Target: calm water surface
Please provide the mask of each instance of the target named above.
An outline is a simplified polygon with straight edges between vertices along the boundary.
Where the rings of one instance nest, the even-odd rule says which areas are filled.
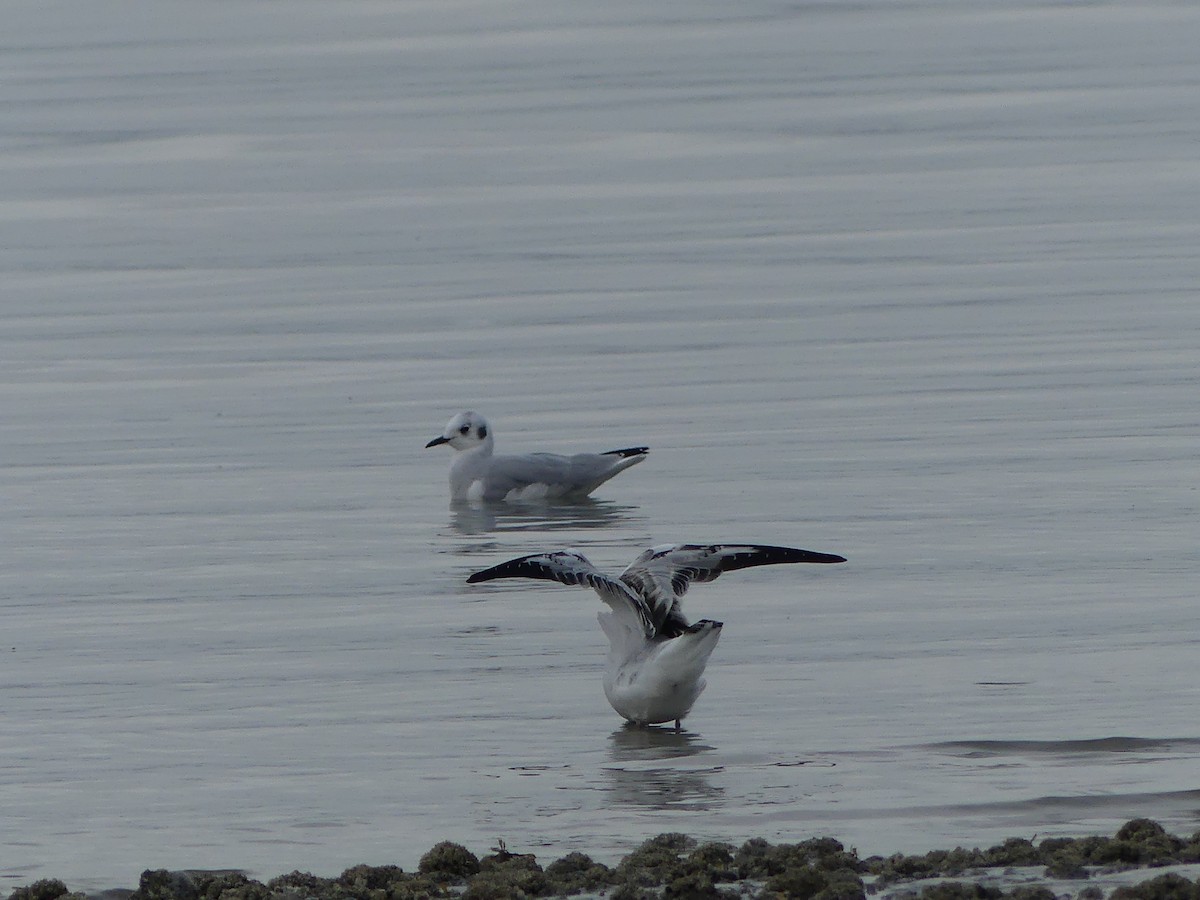
[[[484,851],[498,839],[548,859],[578,848],[610,861],[661,830],[722,839],[837,837],[865,854],[1104,831],[1142,814],[1188,834],[1200,825],[1197,579],[1200,178],[1200,11],[1188,4],[761,3],[613,3],[585,11],[551,3],[155,3],[14,2],[0,42],[1,460],[0,679],[0,889],[55,875],[78,889],[134,884],[143,867],[241,867],[264,879],[296,868],[332,875],[357,862],[413,864],[442,837]],[[531,581],[467,587],[465,575],[513,555],[573,545],[615,572],[648,544],[674,540],[779,542],[847,555],[847,566],[757,568],[692,590],[688,610],[727,622],[703,695],[682,734],[625,730],[600,691],[604,646],[592,593]],[[575,507],[449,509],[445,454],[422,446],[468,405],[491,416],[501,449],[599,450],[647,442],[652,456]]]

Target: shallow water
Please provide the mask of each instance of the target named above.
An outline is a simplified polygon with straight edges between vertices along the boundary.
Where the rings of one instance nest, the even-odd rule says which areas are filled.
[[[1200,12],[1185,4],[1006,6],[976,4],[724,5],[387,4],[15,3],[3,35],[0,392],[4,452],[0,594],[0,888],[54,875],[79,888],[134,884],[143,867],[240,867],[264,878],[298,868],[329,875],[357,862],[413,864],[439,838],[556,856],[577,848],[609,860],[661,830],[734,840],[832,835],[868,854],[1102,831],[1142,814],[1184,833],[1200,826],[1197,652],[1197,222]],[[682,734],[625,730],[600,691],[604,646],[592,593],[543,583],[464,584],[469,572],[522,553],[573,545],[615,572],[646,545],[672,540],[759,541],[843,553],[848,565],[739,571],[688,594],[689,612],[727,622],[703,695]],[[450,510],[444,449],[422,450],[452,413],[470,405],[492,417],[500,450],[600,450],[646,442],[652,455],[577,506]]]

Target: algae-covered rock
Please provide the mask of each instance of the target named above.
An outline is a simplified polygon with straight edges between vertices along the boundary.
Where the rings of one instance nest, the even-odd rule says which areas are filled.
[[[1009,838],[1000,845],[994,846],[983,854],[983,865],[990,867],[1036,865],[1042,862],[1042,858],[1037,847],[1029,840],[1024,838]]]
[[[260,882],[250,879],[241,872],[225,871],[227,872],[193,872],[189,873],[197,887],[201,900],[269,900],[270,890]]]
[[[1087,857],[1079,841],[1065,838],[1049,838],[1042,841],[1037,848],[1042,860],[1046,866],[1044,873],[1045,877],[1073,880],[1085,880],[1090,877],[1085,865]]]
[[[610,874],[610,881],[621,886],[612,896],[614,900],[641,896],[640,889],[663,885],[663,897],[696,897],[701,899],[720,895],[716,885],[722,882],[736,881],[739,877],[732,845],[718,842],[698,845],[694,839],[680,833],[664,833],[648,840],[622,860]]]
[[[297,871],[273,879],[266,884],[270,900],[429,900],[451,896],[447,890],[433,878],[405,873],[402,868],[393,865],[375,866],[361,864],[347,869],[335,879],[322,878],[311,874]]]
[[[15,888],[10,895],[9,900],[83,900],[84,895],[73,893],[69,890],[65,883],[58,879],[41,879],[27,886]]]
[[[793,900],[810,900],[827,887],[827,880],[822,873],[805,865],[787,869],[768,878],[765,885],[765,890],[773,894],[782,895]]]
[[[331,879],[318,877],[310,873],[295,870],[290,873],[276,877],[267,882],[267,886],[274,898],[305,898],[309,900],[313,898],[322,898],[330,896],[334,889],[335,882]]]
[[[1117,869],[1148,865],[1159,865],[1200,860],[1200,845],[1196,846],[1194,854],[1190,843],[1167,833],[1161,825],[1148,819],[1132,819],[1120,828],[1114,837],[1092,836],[1053,845],[1057,856],[1069,855],[1081,863]],[[1048,842],[1043,842],[1044,849]]]
[[[1137,818],[1129,821],[1118,830],[1114,843],[1130,845],[1137,848],[1137,862],[1145,864],[1161,864],[1178,860],[1180,852],[1186,845],[1184,841],[1170,834],[1158,823],[1145,818]]]
[[[1179,858],[1181,862],[1188,863],[1195,863],[1200,862],[1200,830],[1197,830],[1180,850]]]
[[[535,885],[529,889],[501,878],[482,874],[474,877],[465,890],[460,896],[462,900],[522,900],[526,898],[543,896],[544,888]]]
[[[767,874],[768,859],[773,845],[763,838],[751,838],[743,843],[736,852],[734,862],[740,878],[750,878],[761,877]]]
[[[455,896],[454,892],[425,876],[414,876],[401,883],[397,883],[390,888],[387,895],[387,900],[436,900]]]
[[[422,856],[418,865],[418,872],[424,875],[442,878],[453,883],[461,883],[480,871],[480,860],[462,845],[447,840],[437,844]]]
[[[716,887],[711,877],[699,869],[687,871],[671,880],[664,889],[662,896],[665,900],[709,900],[715,900],[723,895]]]
[[[862,878],[854,871],[846,869],[831,870],[826,874],[827,882],[825,887],[815,895],[814,900],[865,900],[866,892]]]
[[[235,870],[188,870],[172,871],[160,869],[144,871],[140,877],[138,889],[130,895],[129,900],[267,900],[272,892],[267,886]]]
[[[195,883],[187,872],[175,872],[164,869],[146,870],[140,876],[138,889],[131,895],[130,900],[197,900],[199,892]]]
[[[1032,886],[1028,885],[1021,885],[1016,887],[1010,892],[1005,895],[1008,900],[1056,900],[1055,893],[1045,886],[1039,885]]]
[[[827,900],[861,900],[865,895],[864,885],[857,871],[863,867],[856,854],[846,852],[841,843],[831,839],[821,838],[793,844],[772,845],[760,838],[744,842],[733,859],[739,878],[766,879],[761,896]]]
[[[977,849],[968,849],[957,847],[952,850],[940,852],[936,854],[938,869],[943,876],[956,877],[969,872],[976,871],[986,866],[985,854]],[[935,854],[930,854],[932,858]]]
[[[608,897],[608,900],[659,900],[661,895],[659,891],[650,889],[627,882],[617,887]]]
[[[537,862],[534,854],[524,854],[512,853],[505,849],[480,859],[480,872],[485,873],[492,871],[534,871],[541,872],[542,868]]]
[[[1135,818],[1125,823],[1117,832],[1116,839],[1121,840],[1127,840],[1142,843],[1151,843],[1166,840],[1177,845],[1181,843],[1166,832],[1165,828],[1160,824],[1148,818]]]
[[[1108,846],[1112,842],[1112,838],[1105,836],[1097,836],[1093,835],[1069,841],[1069,846],[1063,847],[1061,851],[1055,851],[1066,855],[1070,855],[1085,864],[1098,865]]]
[[[472,877],[462,896],[463,900],[507,900],[518,898],[542,896],[550,891],[550,883],[533,855],[510,853],[502,845],[497,852],[481,860],[479,873]]]
[[[709,842],[696,847],[683,861],[682,866],[687,873],[701,875],[712,883],[737,881],[738,874],[734,865],[733,846],[728,844],[719,842]]]
[[[1090,877],[1089,873],[1078,859],[1068,854],[1051,857],[1044,871],[1046,877],[1065,880],[1085,880]]]
[[[687,873],[681,863],[683,853],[694,849],[697,842],[685,834],[677,833],[663,833],[646,841],[619,863],[614,872],[616,879],[625,884],[642,887],[665,884]]]
[[[767,879],[761,896],[795,898],[799,900],[863,900],[867,895],[861,878],[851,870],[824,871],[809,865],[802,865],[790,868]]]
[[[847,851],[842,843],[832,838],[825,837],[811,839],[800,843],[796,846],[808,854],[811,862],[821,868],[828,870],[848,868],[859,869],[861,865],[856,853]]]
[[[1118,887],[1110,896],[1110,900],[1200,900],[1200,882],[1193,882],[1183,876],[1173,873],[1168,873],[1133,886]]]
[[[943,874],[942,866],[943,855],[936,853],[921,855],[907,855],[898,853],[887,857],[872,857],[865,861],[868,871],[877,876],[877,882],[882,886],[895,882],[933,877]]]
[[[346,894],[359,900],[384,900],[390,888],[397,883],[405,881],[405,875],[402,869],[396,865],[375,866],[360,864],[346,869],[337,879],[337,884],[343,888]]]
[[[956,881],[948,881],[925,886],[919,895],[922,900],[999,900],[1003,893],[999,889],[981,884]]]
[[[605,865],[595,862],[586,854],[579,852],[573,852],[548,865],[544,871],[554,892],[560,895],[568,895],[588,891],[596,891],[603,887],[613,883],[612,871]]]
[[[417,874],[407,874],[399,866],[353,866],[334,879],[296,871],[263,884],[236,870],[145,870],[136,891],[109,891],[107,896],[127,900],[435,900],[500,900],[571,895],[585,891],[614,900],[742,898],[757,894],[763,900],[865,900],[864,872],[875,876],[870,890],[909,900],[1056,900],[1048,885],[1027,881],[1028,873],[1001,870],[1042,866],[1045,878],[1086,880],[1093,875],[1101,885],[1071,890],[1077,900],[1104,900],[1105,873],[1119,869],[1200,862],[1200,831],[1187,838],[1172,836],[1157,822],[1144,818],[1129,820],[1112,836],[1043,839],[1038,845],[1025,838],[1011,838],[986,850],[958,848],[911,856],[872,857],[864,861],[831,837],[775,846],[760,837],[747,840],[739,847],[719,842],[701,843],[682,833],[665,833],[646,841],[612,869],[581,852],[570,853],[543,869],[532,854],[511,853],[502,843],[482,860],[461,845],[444,840],[422,856]],[[1200,883],[1172,873],[1114,890],[1109,900],[1200,900]],[[12,891],[9,900],[88,900],[57,879],[45,879]],[[906,880],[921,882],[903,891],[888,886]]]
[[[783,873],[792,868],[808,867],[827,872],[846,870],[853,872],[863,870],[864,866],[855,854],[846,852],[840,843],[831,839],[816,839],[794,844],[772,845],[759,837],[746,842],[738,849],[733,862],[741,878],[761,878]]]
[[[742,843],[732,861],[739,878],[765,881],[760,896],[764,898],[782,897],[811,898],[822,900],[861,900],[865,895],[864,885],[858,873],[865,868],[855,853],[846,851],[842,843],[830,838],[811,839],[799,843],[773,845],[759,837]]]

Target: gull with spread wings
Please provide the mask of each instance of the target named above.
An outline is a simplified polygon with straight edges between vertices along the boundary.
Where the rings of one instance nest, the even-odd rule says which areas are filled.
[[[598,613],[599,623],[611,642],[604,680],[605,693],[613,709],[633,724],[646,725],[674,722],[677,730],[705,687],[704,668],[719,639],[723,623],[706,618],[690,624],[681,611],[680,600],[692,582],[710,582],[724,572],[756,566],[791,563],[842,563],[846,558],[837,555],[792,548],[743,544],[704,545],[668,544],[646,549],[616,579],[600,571],[581,552],[567,550],[524,556],[470,575],[469,584],[504,578],[532,578],[593,588],[612,611]]]

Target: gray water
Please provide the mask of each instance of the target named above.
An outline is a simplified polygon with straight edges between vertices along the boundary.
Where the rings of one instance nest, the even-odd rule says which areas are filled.
[[[1200,9],[1191,3],[620,3],[28,1],[7,3],[0,41],[0,311],[0,542],[0,889],[55,875],[78,889],[134,884],[143,867],[240,867],[264,879],[296,868],[329,875],[358,862],[406,865],[443,837],[483,852],[498,840],[547,860],[579,848],[609,862],[662,830],[729,840],[833,835],[866,854],[1105,831],[1142,814],[1184,833],[1200,826],[1197,627],[1200,311]],[[688,593],[687,611],[727,622],[703,695],[681,734],[625,730],[600,691],[605,646],[593,593],[539,582],[466,586],[468,573],[518,554],[573,545],[613,572],[652,542],[759,541],[845,554],[848,565],[739,571]],[[470,406],[491,416],[501,450],[598,450],[647,443],[652,455],[578,506],[449,509],[446,448],[421,449],[453,413]]]

